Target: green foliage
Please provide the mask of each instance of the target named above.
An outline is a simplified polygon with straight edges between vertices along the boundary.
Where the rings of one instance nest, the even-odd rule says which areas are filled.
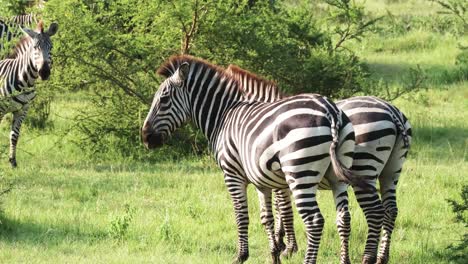
[[[279,3],[259,1],[251,2],[234,0],[221,2],[212,0],[206,1],[154,1],[146,0],[132,1],[126,0],[108,1],[49,0],[43,13],[48,22],[57,21],[60,27],[59,33],[54,39],[54,74],[49,82],[51,87],[57,87],[65,93],[84,89],[92,95],[91,106],[83,110],[76,120],[78,129],[84,134],[77,143],[91,154],[115,151],[121,156],[136,158],[147,157],[151,154],[144,154],[138,132],[152,97],[161,80],[154,73],[156,68],[171,55],[179,53],[188,53],[222,65],[233,63],[276,79],[283,88],[291,93],[308,92],[320,93],[331,96],[348,96],[361,89],[367,76],[366,68],[352,53],[331,51],[331,36],[320,29],[321,27],[308,10],[312,7],[310,3],[304,2],[294,7],[287,8]],[[186,153],[203,153],[207,150],[200,144],[205,142],[193,128],[187,127],[175,136],[171,147]],[[354,39],[362,34],[355,33]]]
[[[436,3],[443,7],[446,13],[456,16],[459,19],[464,23],[465,27],[468,26],[468,2],[464,0],[431,0],[431,1]]]
[[[50,129],[53,125],[50,119],[51,107],[51,103],[53,99],[53,95],[49,94],[46,92],[39,91],[37,96],[31,104],[28,114],[24,122],[29,126],[33,128],[42,130],[48,128]]]
[[[464,185],[460,194],[462,199],[461,202],[454,200],[448,200],[452,208],[452,210],[456,215],[456,221],[464,225],[466,229],[468,226],[468,185]],[[449,248],[453,254],[451,258],[454,261],[460,261],[460,263],[467,260],[468,248],[468,233],[465,231],[461,240],[458,244],[451,245]]]
[[[131,207],[129,204],[125,204],[125,210],[123,214],[115,217],[111,222],[110,225],[108,232],[109,236],[115,239],[122,240],[124,239],[127,234],[130,227],[130,225],[134,217],[135,212],[135,208]]]
[[[461,52],[457,55],[455,63],[459,70],[460,74],[460,80],[468,80],[468,47],[459,47],[461,48]]]
[[[337,43],[333,45],[333,50],[337,50],[344,47],[343,44],[348,41],[353,40],[361,41],[363,36],[372,29],[372,28],[380,18],[371,18],[365,14],[365,10],[363,5],[358,4],[354,1],[346,0],[323,0],[330,6],[335,7],[330,9],[330,20],[337,22],[333,27],[333,31],[338,37]]]

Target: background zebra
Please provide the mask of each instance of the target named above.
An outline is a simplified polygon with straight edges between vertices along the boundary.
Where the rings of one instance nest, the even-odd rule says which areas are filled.
[[[22,122],[28,111],[30,102],[35,98],[36,94],[34,86],[36,79],[39,77],[44,80],[48,79],[50,75],[51,65],[51,55],[52,43],[50,39],[58,30],[58,24],[52,23],[47,31],[44,32],[43,23],[39,22],[36,32],[25,27],[23,30],[26,36],[21,39],[10,58],[6,59],[0,61],[0,121],[6,113],[13,113],[13,119],[10,136],[10,148],[9,161],[13,167],[17,167],[16,156],[16,147]]]
[[[260,200],[261,212],[261,221],[268,235],[273,263],[280,263],[279,255],[280,251],[274,237],[274,220],[271,201],[271,190],[290,188],[295,198],[297,208],[306,226],[308,242],[304,263],[315,263],[324,222],[315,198],[318,185],[331,162],[340,179],[347,182],[357,183],[346,167],[351,165],[354,145],[354,134],[349,120],[332,102],[321,96],[309,94],[295,96],[273,103],[249,102],[238,87],[238,82],[227,74],[225,70],[201,60],[188,56],[180,56],[172,58],[157,70],[166,78],[155,95],[153,102],[142,129],[142,141],[149,148],[161,147],[174,130],[179,127],[190,118],[205,135],[220,167],[223,171],[226,185],[233,201],[238,231],[238,252],[235,263],[243,263],[248,257],[248,208],[246,187],[248,183],[253,183],[256,187]],[[338,137],[349,138],[345,143],[339,146],[338,151],[349,154],[340,156],[336,152]],[[338,132],[340,126],[344,128]]]
[[[4,45],[9,42],[13,39],[22,36],[21,28],[31,28],[38,23],[37,18],[35,14],[30,13],[30,14],[19,15],[8,18],[0,18],[0,51],[4,49]]]
[[[352,169],[355,174],[363,178],[367,184],[367,188],[353,186],[358,201],[365,214],[368,225],[368,235],[362,263],[375,263],[376,261],[380,232],[383,225],[383,233],[382,242],[378,256],[377,263],[387,263],[389,258],[390,240],[398,210],[396,202],[396,187],[411,141],[411,127],[405,115],[391,104],[375,97],[367,96],[360,96],[337,102],[337,106],[349,117],[354,127],[356,138],[356,146]],[[245,95],[255,101],[272,102],[285,98],[275,83],[257,76],[234,65],[230,65],[227,70],[233,77],[239,80]],[[319,186],[326,189],[328,185],[333,191],[337,212],[337,224],[341,240],[341,263],[350,263],[348,251],[348,240],[350,231],[347,190],[335,185],[336,180]],[[276,235],[278,242],[282,241],[282,237],[292,229],[292,212],[290,202],[281,200],[285,196],[278,196],[277,207],[282,215],[283,221],[279,218],[279,223]],[[379,178],[383,207],[377,192],[376,184],[377,178]],[[295,240],[288,237],[288,243]],[[293,232],[288,236],[294,236]],[[282,231],[283,225],[286,230]]]

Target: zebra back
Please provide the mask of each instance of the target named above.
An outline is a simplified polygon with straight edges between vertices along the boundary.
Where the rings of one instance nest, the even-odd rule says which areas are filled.
[[[331,124],[332,136],[333,140],[330,149],[330,155],[332,166],[336,176],[341,180],[349,183],[355,186],[365,187],[362,181],[352,173],[350,169],[345,166],[338,157],[337,153],[337,149],[340,143],[339,140],[339,136],[341,129],[348,125],[350,122],[346,115],[332,102],[325,97],[315,94],[312,95],[319,100],[323,106],[328,109],[327,117]],[[240,89],[243,93],[250,101],[265,102],[269,103],[277,101],[287,97],[286,95],[282,93],[276,83],[258,76],[248,71],[231,64],[226,71],[229,74],[239,83]],[[351,133],[353,138],[355,133]]]

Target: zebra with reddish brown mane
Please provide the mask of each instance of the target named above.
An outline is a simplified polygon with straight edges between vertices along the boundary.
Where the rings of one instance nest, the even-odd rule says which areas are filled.
[[[191,119],[206,137],[220,167],[224,173],[225,183],[233,201],[238,233],[238,252],[234,263],[243,263],[249,257],[248,242],[248,226],[249,222],[247,196],[247,184],[252,183],[256,188],[260,199],[261,219],[268,236],[273,263],[280,263],[280,250],[274,238],[274,220],[271,197],[272,189],[279,190],[290,189],[295,199],[296,205],[306,227],[307,235],[307,248],[303,263],[316,263],[320,240],[324,223],[316,198],[316,190],[330,164],[340,180],[358,185],[359,181],[349,172],[354,146],[354,134],[349,120],[331,101],[322,96],[310,94],[297,95],[270,103],[249,100],[239,88],[239,82],[223,69],[205,61],[188,56],[177,56],[170,59],[159,68],[158,72],[166,78],[155,95],[142,129],[142,140],[146,147],[151,148],[161,147],[175,130]],[[340,139],[349,139],[340,145]]]
[[[411,143],[411,127],[405,115],[393,105],[379,98],[368,96],[359,96],[336,102],[337,106],[348,116],[352,123],[355,131],[356,141],[353,163],[351,169],[354,174],[359,176],[366,184],[365,189],[361,186],[352,186],[359,204],[364,212],[368,226],[368,235],[362,263],[387,263],[389,258],[390,241],[398,211],[396,199],[396,189],[400,174]],[[273,102],[287,98],[280,90],[275,83],[251,73],[234,65],[230,65],[227,70],[233,77],[238,80],[245,95],[253,101]],[[350,215],[348,209],[348,199],[347,188],[343,188],[343,183],[339,182],[335,175],[327,173],[324,179],[329,181],[319,186],[324,189],[332,189],[335,200],[337,215],[337,226],[341,241],[340,263],[350,263],[348,248],[348,243],[350,231]],[[290,200],[284,200],[284,194],[276,197],[277,207],[281,215],[276,232],[277,243],[281,245],[285,233],[287,237],[287,248],[296,248],[293,224],[293,217]],[[377,192],[377,179],[379,178],[381,199]],[[382,227],[383,231],[380,249],[377,253]]]

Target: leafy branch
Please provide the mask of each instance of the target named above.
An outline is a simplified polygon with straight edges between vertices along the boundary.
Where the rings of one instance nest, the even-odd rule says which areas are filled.
[[[468,8],[468,2],[465,0],[448,0],[444,1],[440,0],[431,0],[429,1],[434,2],[438,4],[450,13],[456,16],[461,19],[465,26],[468,24],[467,21],[467,17],[466,12]]]
[[[348,49],[342,45],[347,41],[354,40],[361,41],[363,36],[370,31],[373,25],[383,17],[371,18],[367,17],[364,12],[364,7],[356,4],[354,1],[346,0],[324,0],[324,2],[334,8],[330,12],[330,20],[336,21],[338,25],[334,28],[334,33],[338,35],[338,40],[332,49],[333,52],[341,48]]]

